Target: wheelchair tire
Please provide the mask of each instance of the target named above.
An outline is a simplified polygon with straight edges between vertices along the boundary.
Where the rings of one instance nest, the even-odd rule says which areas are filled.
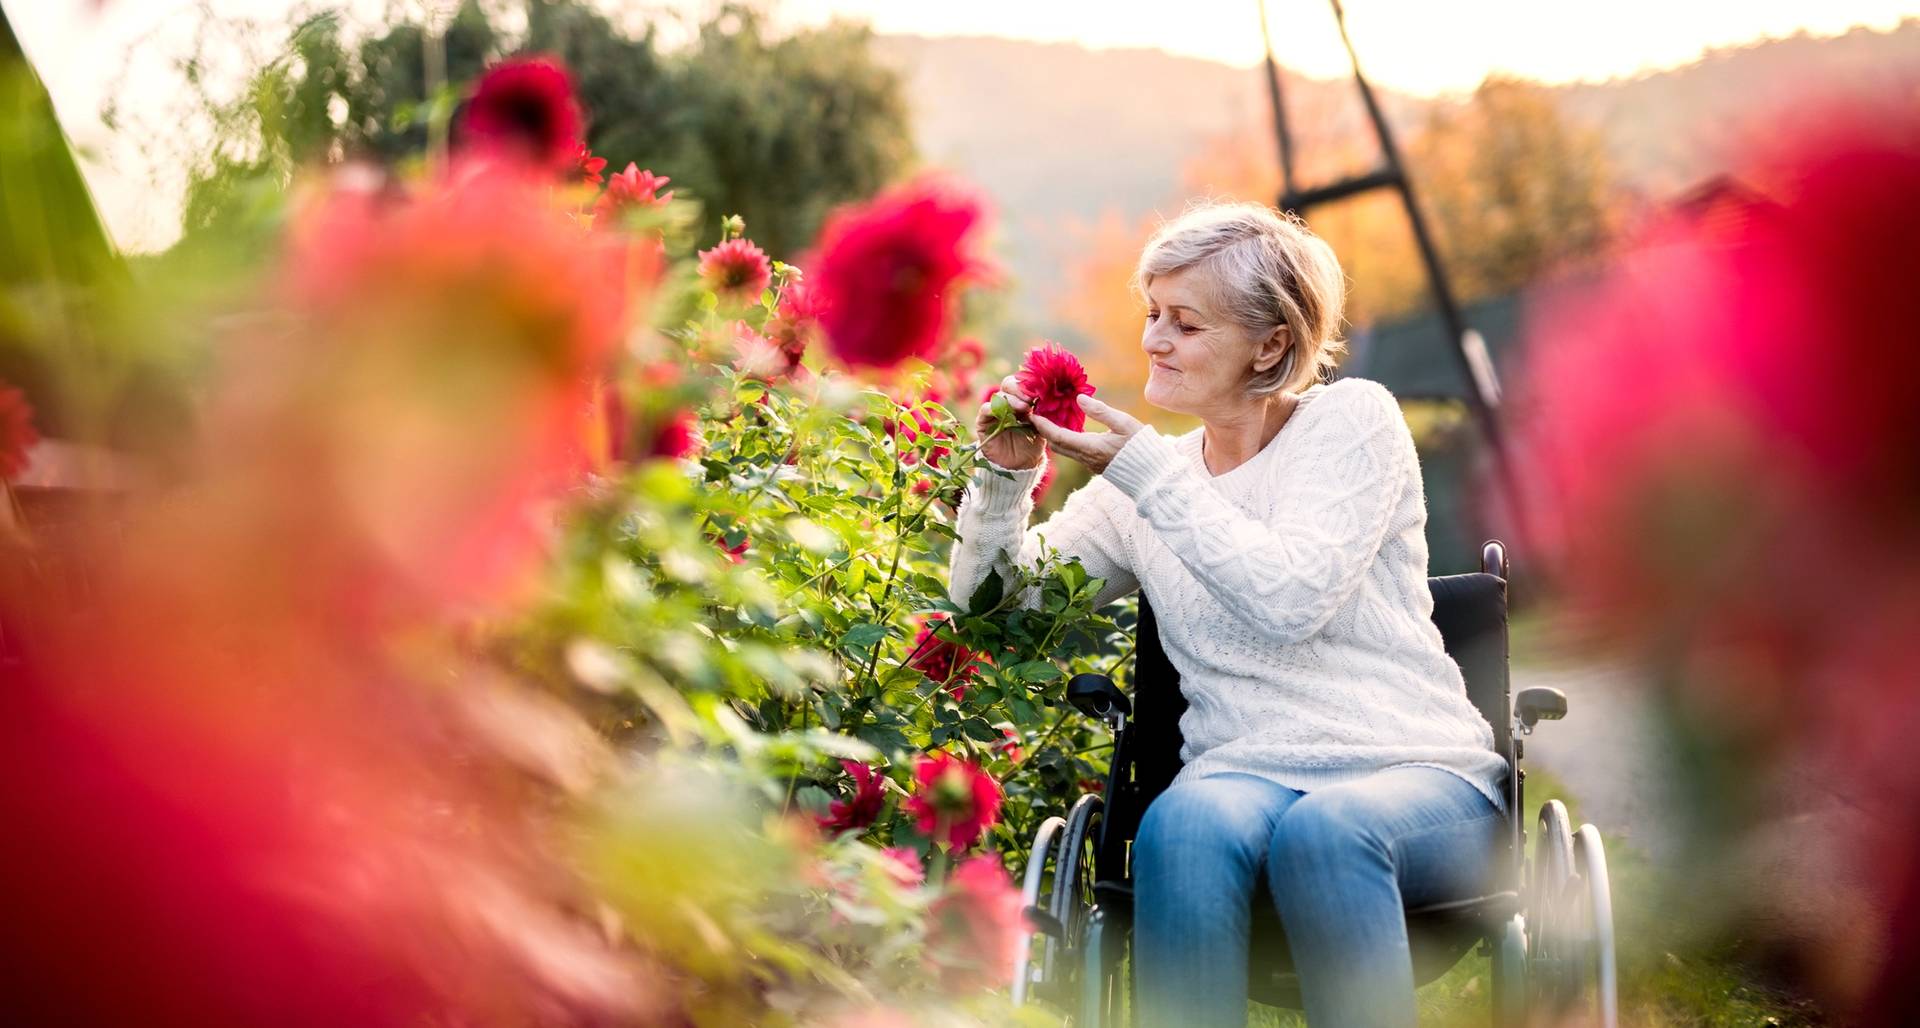
[[[1102,796],[1089,793],[1081,796],[1068,813],[1066,829],[1061,839],[1051,894],[1051,911],[1057,921],[1065,927],[1067,940],[1081,940],[1094,900],[1094,853],[1104,811]]]
[[[1524,915],[1517,913],[1510,917],[1490,939],[1492,946],[1492,1011],[1494,1028],[1528,1028],[1527,941],[1527,927]]]
[[[1037,829],[1025,870],[1022,893],[1023,910],[1031,908],[1047,916],[1035,919],[1046,923],[1022,937],[1012,977],[1012,998],[1016,1007],[1038,997],[1070,1010],[1075,1004],[1083,956],[1082,947],[1093,906],[1093,858],[1104,809],[1102,797],[1086,793],[1074,805],[1066,817],[1051,816]]]
[[[1022,891],[1022,911],[1033,909],[1051,912],[1052,902],[1049,889],[1044,887],[1046,869],[1049,863],[1055,863],[1060,840],[1068,826],[1065,818],[1053,816],[1044,820],[1035,834],[1023,876]],[[1046,980],[1048,970],[1054,966],[1058,948],[1064,941],[1044,932],[1039,967],[1034,964],[1033,942],[1036,932],[1030,931],[1023,934],[1018,946],[1016,963],[1013,972],[1011,995],[1014,1006],[1024,1005],[1032,988],[1054,984]]]
[[[1574,839],[1566,807],[1559,800],[1550,800],[1541,806],[1532,861],[1528,863],[1526,909],[1528,970],[1525,978],[1533,1009],[1551,1014],[1563,1010],[1574,999],[1578,988],[1578,949],[1582,932],[1580,903],[1574,889],[1575,865]]]
[[[1616,1028],[1618,1021],[1618,976],[1609,873],[1603,844],[1598,828],[1585,823],[1575,835],[1575,869],[1579,881],[1583,920],[1583,986],[1591,986],[1594,1011],[1602,1028]]]

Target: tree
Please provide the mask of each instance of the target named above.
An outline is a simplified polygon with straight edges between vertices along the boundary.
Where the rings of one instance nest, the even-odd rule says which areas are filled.
[[[652,27],[633,37],[581,0],[525,0],[526,28],[518,37],[502,31],[479,0],[464,0],[438,41],[420,23],[404,22],[352,45],[343,40],[339,16],[323,13],[297,27],[284,53],[261,69],[240,99],[211,110],[219,140],[190,180],[184,221],[185,235],[248,222],[259,193],[282,186],[295,166],[355,158],[401,163],[425,152],[431,119],[450,115],[457,92],[492,60],[515,52],[550,52],[571,67],[590,120],[586,142],[616,170],[631,162],[672,177],[678,196],[699,201],[709,217],[740,213],[756,241],[776,256],[793,257],[810,242],[830,207],[871,193],[909,168],[914,158],[908,113],[899,77],[871,58],[869,29],[838,23],[773,39],[752,5],[725,5],[702,25],[693,46],[680,53],[662,53]],[[444,56],[444,92],[430,93],[429,54],[436,45]]]
[[[841,22],[775,40],[767,39],[759,14],[749,6],[730,5],[702,26],[698,42],[679,70],[679,91],[672,108],[680,149],[674,171],[712,211],[742,214],[756,240],[774,254],[790,254],[809,243],[831,205],[872,193],[913,161],[909,116],[898,75],[870,59],[870,29]]]
[[[1598,252],[1609,234],[1613,179],[1599,132],[1567,123],[1550,91],[1536,83],[1496,75],[1482,83],[1466,106],[1437,110],[1425,130],[1408,148],[1418,190],[1434,221],[1456,285],[1466,300],[1512,293],[1567,262]]]

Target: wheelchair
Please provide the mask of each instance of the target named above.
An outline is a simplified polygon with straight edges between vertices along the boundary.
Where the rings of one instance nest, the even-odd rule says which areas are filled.
[[[1504,544],[1492,540],[1483,547],[1480,573],[1429,578],[1436,625],[1510,768],[1505,787],[1511,815],[1499,867],[1489,880],[1508,889],[1406,911],[1417,985],[1437,979],[1477,946],[1492,959],[1492,1022],[1500,1028],[1549,1023],[1617,1024],[1617,970],[1610,887],[1602,836],[1591,823],[1573,830],[1565,806],[1556,799],[1541,805],[1531,858],[1526,855],[1524,740],[1540,721],[1565,717],[1568,701],[1560,690],[1535,686],[1511,695],[1508,671],[1507,560]],[[1148,598],[1141,597],[1131,699],[1107,675],[1079,674],[1068,682],[1067,699],[1077,710],[1109,724],[1115,744],[1104,792],[1082,794],[1065,815],[1049,817],[1037,829],[1021,881],[1030,933],[1022,939],[1011,985],[1015,1004],[1037,1000],[1068,1016],[1077,1028],[1122,1025],[1134,1004],[1130,961],[1123,960],[1131,932],[1133,890],[1129,848],[1150,802],[1170,785],[1181,764],[1179,718],[1186,708],[1177,673],[1164,654]],[[1267,1006],[1301,1008],[1297,977],[1289,966],[1283,930],[1271,904],[1256,897],[1252,926],[1248,995]]]

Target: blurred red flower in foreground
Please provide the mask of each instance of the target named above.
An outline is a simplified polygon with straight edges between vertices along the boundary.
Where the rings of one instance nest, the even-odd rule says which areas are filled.
[[[1049,341],[1029,351],[1017,376],[1020,387],[1032,400],[1032,412],[1072,431],[1080,431],[1085,427],[1086,415],[1077,402],[1080,395],[1093,395],[1095,388],[1088,383],[1084,367],[1072,353]]]
[[[920,856],[909,848],[896,846],[884,848],[881,852],[883,857],[891,865],[888,869],[898,883],[902,885],[918,885],[924,881],[925,873]]]
[[[579,145],[574,157],[574,171],[578,181],[584,184],[600,185],[603,181],[603,172],[608,162],[605,158],[595,156],[583,141]]]
[[[583,117],[571,74],[561,62],[547,56],[508,59],[487,68],[460,117],[461,141],[489,153],[557,172],[577,163],[581,147]]]
[[[692,410],[680,409],[673,412],[657,425],[650,434],[651,443],[647,453],[648,457],[677,460],[691,456],[699,451],[698,418]]]
[[[997,855],[983,854],[959,862],[946,882],[947,891],[930,907],[929,956],[938,969],[942,986],[955,992],[969,992],[1005,982],[1012,973],[1021,935],[1029,930],[1022,910],[1021,895]]]
[[[883,809],[885,801],[882,789],[882,777],[866,764],[844,759],[841,764],[854,782],[854,793],[849,799],[836,799],[830,803],[828,814],[819,816],[817,821],[823,829],[834,832],[865,829],[874,823]]]
[[[0,383],[0,480],[9,481],[17,479],[27,468],[29,461],[29,452],[40,439],[33,422],[33,411],[22,390]]]
[[[633,285],[604,237],[586,232],[547,202],[543,186],[484,171],[460,176],[427,194],[408,198],[336,185],[297,212],[287,248],[283,290],[303,331],[278,349],[262,348],[234,367],[225,428],[268,469],[293,478],[323,477],[335,485],[343,510],[311,512],[360,526],[386,570],[374,595],[393,600],[395,586],[466,604],[530,573],[542,540],[533,505],[571,482],[594,404],[592,391],[625,325]],[[341,577],[342,589],[368,589]]]
[[[445,626],[540,550],[539,504],[569,465],[586,389],[619,326],[620,293],[599,286],[597,247],[525,181],[457,173],[426,197],[328,186],[297,212],[270,331],[226,349],[185,479],[96,525],[81,517],[56,543],[91,568],[84,610],[0,592],[0,621],[18,633],[20,658],[0,692],[0,777],[33,787],[0,790],[0,819],[11,845],[0,859],[1,961],[31,988],[4,1001],[13,1021],[86,1024],[361,1025],[600,1023],[645,1019],[644,965],[608,944],[571,864],[570,799],[593,787],[612,758],[589,726],[557,701],[508,681],[451,640]]]
[[[964,699],[967,685],[976,672],[976,654],[967,647],[939,635],[938,630],[945,621],[944,616],[935,615],[922,619],[906,664],[921,672],[934,682],[950,685],[957,699]]]
[[[655,176],[651,171],[639,169],[636,164],[630,162],[626,169],[614,175],[596,202],[594,213],[598,218],[605,219],[629,208],[638,207],[660,207],[668,203],[673,195],[671,191],[660,195],[654,195],[671,180],[666,176]]]
[[[998,783],[976,765],[944,751],[936,751],[920,758],[915,767],[916,791],[905,803],[906,811],[914,816],[920,832],[956,851],[971,848],[997,821],[1003,797]]]
[[[1755,783],[1777,767],[1812,760],[1822,778],[1859,784],[1854,801],[1880,809],[1871,823],[1904,826],[1920,820],[1920,774],[1905,727],[1920,722],[1920,693],[1913,689],[1914,616],[1920,614],[1920,424],[1912,401],[1920,372],[1920,290],[1913,289],[1911,251],[1920,234],[1920,117],[1911,109],[1829,109],[1797,123],[1816,127],[1773,145],[1741,173],[1759,197],[1732,200],[1737,211],[1706,224],[1675,216],[1623,255],[1598,283],[1549,306],[1534,320],[1527,375],[1515,394],[1521,450],[1530,460],[1546,553],[1578,623],[1596,628],[1601,641],[1657,663],[1672,684],[1684,727],[1734,763],[1718,781]],[[1854,842],[1886,912],[1900,895],[1920,895],[1920,853],[1886,829]],[[1879,998],[1864,1004],[1870,1021],[1906,1013],[1888,1000],[1920,974],[1920,935],[1908,924],[1893,933],[1895,957],[1880,973]]]
[[[724,299],[740,303],[755,303],[771,281],[771,266],[765,252],[755,244],[745,238],[734,238],[700,253],[698,267],[701,278]]]
[[[911,357],[931,356],[948,331],[956,305],[955,287],[985,268],[972,253],[973,237],[985,214],[977,201],[927,180],[885,193],[866,204],[841,209],[828,218],[809,261],[811,287],[818,290],[825,307],[821,319],[831,353],[850,366],[890,368]]]

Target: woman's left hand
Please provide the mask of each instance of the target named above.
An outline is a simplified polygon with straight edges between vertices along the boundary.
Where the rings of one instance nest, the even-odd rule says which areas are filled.
[[[1133,436],[1144,427],[1139,420],[1091,396],[1078,396],[1081,408],[1092,419],[1107,427],[1109,431],[1096,434],[1069,430],[1035,413],[1029,419],[1036,433],[1058,453],[1085,465],[1097,474],[1103,472],[1112,460]]]

